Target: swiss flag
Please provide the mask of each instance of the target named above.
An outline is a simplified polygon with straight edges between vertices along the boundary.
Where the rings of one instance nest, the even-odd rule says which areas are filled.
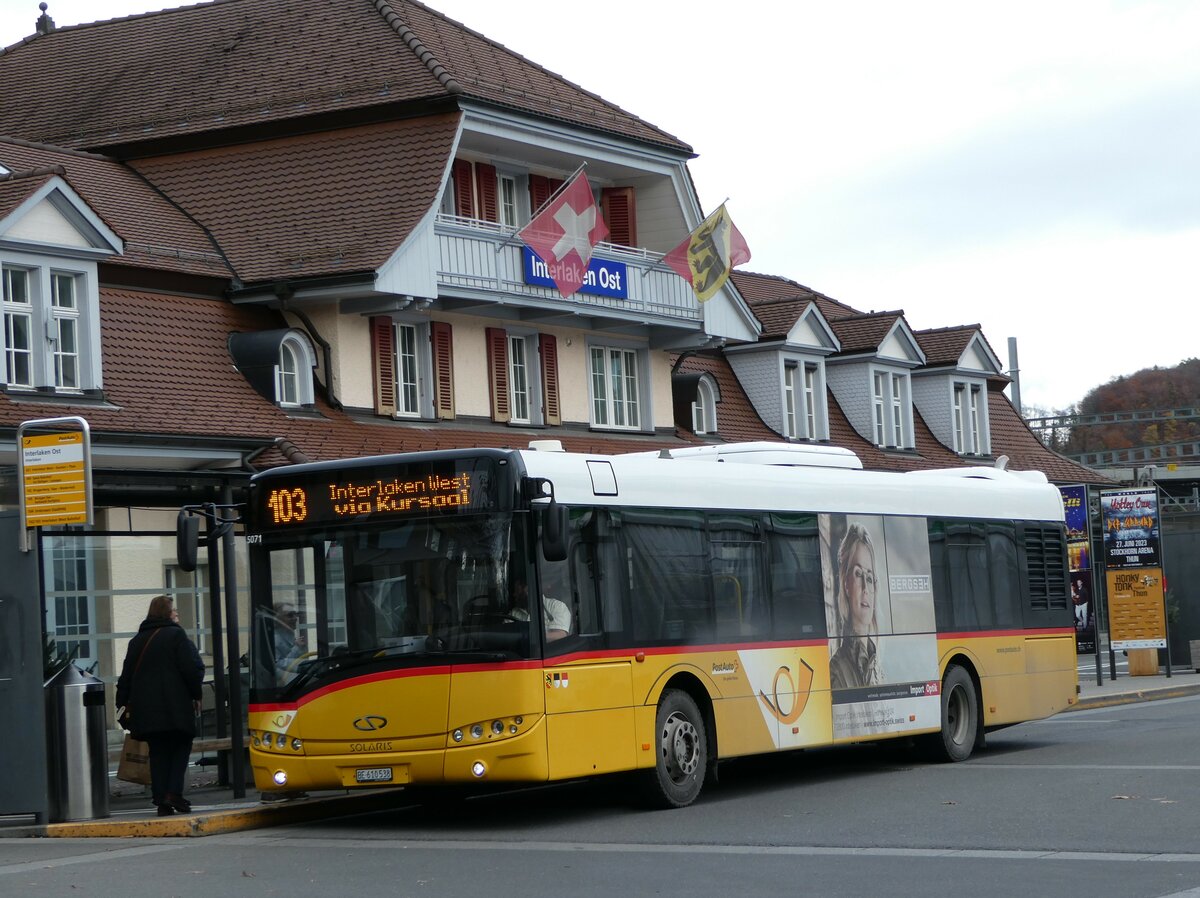
[[[571,296],[578,291],[584,282],[594,246],[610,233],[597,207],[586,175],[581,170],[534,219],[517,234],[546,264],[549,275],[564,298]]]

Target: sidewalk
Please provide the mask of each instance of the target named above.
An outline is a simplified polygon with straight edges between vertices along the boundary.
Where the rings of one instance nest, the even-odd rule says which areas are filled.
[[[192,813],[159,818],[149,798],[149,788],[118,781],[110,775],[110,817],[102,819],[42,826],[15,819],[0,818],[0,837],[172,837],[201,836],[304,822],[389,808],[408,800],[403,789],[317,792],[283,801],[264,801],[252,784],[246,787],[242,798],[235,797],[233,787],[218,785],[215,767],[190,766],[188,796],[193,806]],[[1174,670],[1174,676],[1121,676],[1112,681],[1105,670],[1103,683],[1097,686],[1094,674],[1081,678],[1079,700],[1072,711],[1200,694],[1200,675],[1190,668]]]

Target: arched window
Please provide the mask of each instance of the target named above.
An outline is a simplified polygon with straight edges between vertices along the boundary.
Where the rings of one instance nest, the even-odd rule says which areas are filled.
[[[718,430],[716,418],[716,403],[719,398],[714,383],[708,375],[703,375],[697,383],[696,396],[692,406],[692,430],[696,435],[715,434]]]
[[[276,402],[282,407],[296,407],[313,405],[314,399],[312,373],[315,363],[313,351],[307,339],[297,331],[290,331],[285,334],[280,342],[276,370]]]

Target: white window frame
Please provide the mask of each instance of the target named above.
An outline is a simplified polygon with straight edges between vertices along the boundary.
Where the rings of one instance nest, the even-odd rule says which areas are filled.
[[[592,427],[609,430],[640,431],[649,429],[646,423],[652,420],[648,402],[648,366],[645,348],[626,345],[616,342],[589,342],[587,357],[590,421]]]
[[[718,430],[716,415],[716,395],[713,384],[703,375],[697,383],[696,399],[692,404],[692,428],[694,434],[701,435],[715,434]]]
[[[520,334],[507,333],[507,374],[509,398],[509,422],[516,424],[530,424],[533,406],[533,397],[534,391],[531,382],[536,371],[536,346],[531,350],[528,337]]]
[[[429,319],[398,317],[393,319],[393,366],[396,382],[396,410],[393,417],[409,419],[414,418],[430,419],[434,417],[433,366]],[[402,353],[406,348],[404,344],[405,334],[411,335],[411,359]],[[411,402],[415,394],[415,403]]]
[[[5,253],[0,260],[0,387],[11,390],[45,390],[71,395],[102,388],[99,325],[99,298],[93,262],[52,259],[25,253]],[[14,299],[14,286],[19,280],[24,292],[24,302]],[[28,345],[17,345],[18,320]],[[19,358],[25,369],[19,379],[12,376]],[[63,287],[70,283],[70,304],[65,303]]]
[[[788,439],[818,441],[828,438],[827,410],[825,403],[825,374],[823,360],[805,356],[790,356],[784,361],[783,432]]]
[[[518,188],[518,178],[511,173],[497,172],[497,202],[500,224],[512,228],[518,227],[521,221],[520,192]]]
[[[798,367],[798,363],[786,363],[784,371],[784,433],[787,438],[792,439],[798,438],[797,421],[798,421],[797,394],[795,380]]]
[[[953,392],[954,452],[964,455],[985,455],[991,450],[987,430],[987,418],[984,403],[986,399],[986,386],[975,381],[953,381]]]
[[[291,331],[284,336],[280,342],[279,353],[274,369],[275,379],[275,398],[278,405],[285,408],[294,408],[312,406],[315,400],[313,381],[313,370],[315,366],[315,354],[309,341],[297,331]]]
[[[880,448],[909,449],[913,447],[911,412],[911,386],[908,372],[874,367],[871,371],[873,424],[874,443]]]

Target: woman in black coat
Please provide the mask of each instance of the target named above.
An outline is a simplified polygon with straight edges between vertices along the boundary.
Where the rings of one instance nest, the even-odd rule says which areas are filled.
[[[200,708],[204,667],[196,647],[179,624],[172,598],[160,594],[151,600],[147,616],[130,642],[116,689],[116,705],[129,709],[129,730],[135,738],[148,743],[152,798],[160,816],[191,811],[191,805],[183,796],[186,771],[195,734],[195,720]]]

